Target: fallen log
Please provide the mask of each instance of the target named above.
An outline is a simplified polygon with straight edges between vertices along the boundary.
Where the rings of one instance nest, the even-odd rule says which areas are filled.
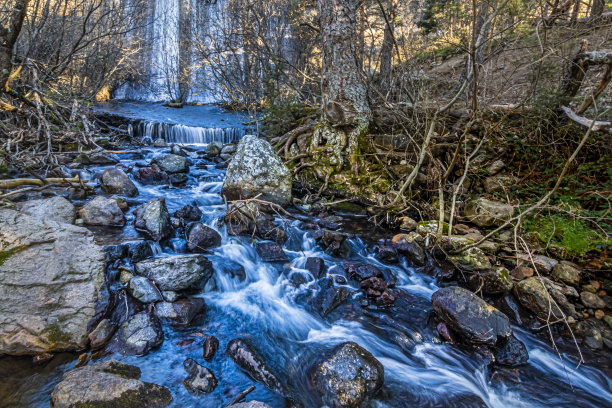
[[[608,130],[612,129],[612,122],[606,121],[596,121],[580,116],[570,109],[569,107],[564,106],[560,109],[562,109],[568,117],[573,121],[579,124],[588,128],[592,127],[592,131],[595,132],[603,130]]]
[[[17,187],[24,185],[30,185],[43,186],[46,184],[54,183],[57,184],[69,184],[73,183],[88,182],[88,180],[83,180],[78,177],[72,178],[58,178],[36,179],[32,179],[20,178],[8,180],[0,180],[0,189],[9,189]]]

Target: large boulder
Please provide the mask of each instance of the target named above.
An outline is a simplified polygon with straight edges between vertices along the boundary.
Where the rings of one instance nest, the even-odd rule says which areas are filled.
[[[138,367],[128,365],[115,360],[111,360],[75,369],[64,374],[60,383],[55,386],[51,398],[51,407],[56,408],[69,408],[82,407],[95,408],[118,407],[145,408],[160,408],[168,406],[172,401],[172,396],[167,388],[154,384],[139,381],[141,373]]]
[[[500,225],[511,218],[514,212],[514,208],[512,205],[506,204],[496,201],[483,198],[478,198],[467,203],[464,212],[467,219],[479,227],[489,227],[495,225]]]
[[[131,295],[138,300],[143,303],[153,303],[158,302],[163,300],[162,296],[158,289],[146,278],[141,276],[136,276],[130,279],[128,287]]]
[[[381,389],[384,382],[384,367],[372,354],[354,342],[346,342],[335,347],[323,358],[312,366],[309,371],[311,383],[320,396],[324,404],[333,407],[360,407],[366,399],[373,396]]]
[[[167,173],[163,171],[156,165],[152,164],[150,167],[146,167],[135,169],[133,173],[136,178],[141,184],[146,185],[165,185],[169,183],[169,177]]]
[[[205,252],[207,249],[217,247],[221,245],[222,239],[221,235],[215,230],[199,222],[194,222],[189,225],[186,230],[187,248],[190,252],[200,253],[198,252]]]
[[[150,350],[159,346],[163,343],[164,336],[159,319],[153,314],[143,311],[125,320],[119,329],[118,337],[118,341],[124,352],[139,355],[143,355],[149,352]]]
[[[63,197],[57,196],[45,199],[33,200],[17,204],[17,209],[22,212],[45,221],[53,221],[63,223],[73,224],[75,220],[75,207],[70,201]]]
[[[212,264],[207,258],[202,255],[178,255],[173,256],[146,260],[139,262],[135,265],[135,272],[139,275],[147,277],[155,283],[160,290],[165,291],[180,291],[196,287],[205,285],[213,274],[213,269]]]
[[[0,210],[0,354],[20,355],[83,349],[87,346],[88,336],[105,304],[105,256],[102,248],[95,244],[92,235],[87,229],[67,224],[41,220],[12,210]]]
[[[248,135],[241,140],[233,157],[229,164],[221,193],[229,200],[236,200],[258,196],[262,200],[270,201],[283,206],[290,204],[292,183],[290,172],[268,142],[253,135]]]
[[[124,226],[126,222],[124,214],[118,204],[116,199],[99,196],[87,203],[79,212],[79,216],[85,225],[110,226]]]
[[[189,164],[188,160],[184,157],[179,155],[173,154],[168,154],[158,158],[154,159],[153,162],[156,165],[163,171],[169,174],[182,173],[187,173],[189,170]]]
[[[575,308],[549,279],[541,277],[532,277],[523,280],[515,284],[513,291],[520,303],[525,307],[530,310],[540,319],[546,321],[550,319],[561,319],[564,315],[575,316]]]
[[[117,168],[110,168],[103,171],[102,178],[101,187],[104,192],[108,194],[117,194],[132,197],[136,197],[139,193],[137,188],[131,179],[121,170]]]
[[[148,238],[153,240],[158,241],[171,237],[174,233],[174,229],[164,199],[153,199],[139,207],[134,211],[135,217],[134,225],[137,230],[142,233]]]
[[[508,317],[476,295],[468,290],[458,287],[448,287],[437,290],[432,296],[432,304],[434,309],[444,322],[464,339],[470,343],[485,344],[494,346],[499,342],[505,342],[512,333]]]

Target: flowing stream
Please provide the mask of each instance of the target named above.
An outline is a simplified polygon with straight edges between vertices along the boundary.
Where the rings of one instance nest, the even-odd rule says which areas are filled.
[[[286,406],[283,398],[250,379],[224,352],[228,342],[237,337],[248,338],[291,391],[307,407],[317,406],[308,386],[307,368],[320,353],[344,341],[354,341],[371,352],[385,366],[385,386],[371,407],[597,407],[612,406],[612,380],[597,367],[579,366],[572,359],[559,357],[548,344],[531,334],[515,327],[514,332],[527,346],[530,356],[529,363],[517,369],[490,369],[484,360],[454,346],[440,343],[431,320],[431,295],[437,288],[435,279],[417,272],[407,264],[383,265],[374,257],[372,249],[377,239],[394,235],[391,231],[373,231],[366,219],[345,217],[343,229],[356,235],[350,241],[351,255],[342,259],[331,257],[319,248],[302,221],[295,219],[277,220],[285,228],[289,239],[283,248],[291,260],[288,265],[264,263],[258,257],[249,238],[228,236],[224,227],[219,227],[225,208],[220,192],[225,173],[194,153],[188,184],[182,188],[137,185],[141,195],[129,201],[131,210],[152,198],[164,197],[170,213],[194,201],[203,212],[203,222],[221,233],[224,242],[208,257],[214,263],[216,288],[209,286],[198,295],[206,300],[207,312],[189,327],[181,328],[164,325],[165,338],[162,346],[143,357],[116,355],[107,356],[141,367],[143,380],[166,386],[172,393],[174,407],[222,407],[240,392],[252,385],[258,388],[247,398],[263,401],[276,408]],[[357,291],[348,301],[324,318],[309,308],[307,300],[312,293],[314,279],[303,267],[308,256],[324,258],[329,275],[343,275],[343,264],[349,261],[374,264],[395,273],[402,294],[391,309],[361,308]],[[0,405],[13,406],[48,407],[52,388],[60,381],[62,373],[74,367],[77,355],[64,353],[43,365],[34,365],[29,357],[0,359]],[[182,363],[188,357],[211,369],[220,383],[211,394],[194,396],[181,384],[186,376]],[[140,239],[131,225],[133,218],[130,213],[128,226],[122,229],[95,229],[96,238],[102,245]],[[122,165],[130,167],[169,152],[167,148],[146,148],[123,155]],[[210,363],[202,359],[202,338],[190,335],[195,332],[214,334],[220,341],[219,351]],[[244,281],[219,272],[225,263],[241,263],[247,273]],[[175,237],[169,245],[160,246],[157,256],[165,256],[181,250],[181,240]],[[237,123],[234,115],[209,117],[209,128],[218,128],[219,119],[228,124]],[[235,140],[244,129],[240,126],[234,126]],[[101,171],[105,167],[87,168],[84,173]],[[197,120],[206,122],[206,115],[198,114]],[[205,144],[196,144],[194,150],[205,149]],[[204,143],[211,140],[192,139],[191,142]],[[196,126],[187,120],[185,126]],[[297,214],[304,221],[313,221]]]

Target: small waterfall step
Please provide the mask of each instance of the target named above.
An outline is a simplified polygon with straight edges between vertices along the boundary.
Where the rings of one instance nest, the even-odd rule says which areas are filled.
[[[246,128],[229,127],[225,128],[209,127],[198,127],[151,121],[136,121],[129,125],[128,131],[131,137],[147,138],[153,141],[161,138],[168,143],[191,144],[208,144],[212,142],[220,142],[224,144],[238,142],[247,132]]]

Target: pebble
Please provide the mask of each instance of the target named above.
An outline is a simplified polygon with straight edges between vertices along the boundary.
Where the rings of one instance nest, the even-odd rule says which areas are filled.
[[[605,316],[605,312],[604,314],[603,310],[596,310],[594,314],[595,318],[599,319],[600,320]]]

